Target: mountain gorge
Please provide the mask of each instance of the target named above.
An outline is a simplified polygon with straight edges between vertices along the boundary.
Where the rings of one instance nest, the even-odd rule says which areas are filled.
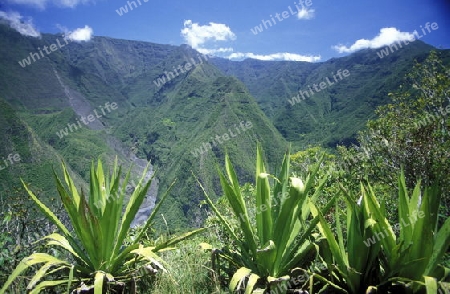
[[[413,64],[415,60],[422,61],[434,47],[421,42],[417,41],[397,51],[386,47],[390,54],[380,59],[378,50],[366,49],[341,58],[333,58],[323,63],[291,62],[271,62],[247,59],[241,62],[235,62],[223,59],[214,59],[213,63],[228,75],[235,76],[245,84],[262,109],[285,139],[293,143],[299,148],[305,148],[309,145],[321,145],[332,148],[339,144],[347,145],[353,142],[356,134],[364,125],[368,118],[374,118],[374,110],[377,106],[389,103],[388,92],[396,91]],[[348,71],[348,77],[339,77],[338,72]],[[319,88],[321,82],[325,83],[326,89]],[[448,57],[448,52],[444,51],[444,55]]]
[[[363,50],[348,56],[319,63],[293,62],[270,62],[247,59],[239,62],[218,58],[204,57],[204,62],[186,68],[186,64],[199,59],[199,53],[187,46],[175,46],[97,37],[89,42],[65,44],[61,35],[44,34],[40,39],[23,36],[0,23],[0,135],[2,140],[0,157],[4,159],[11,153],[19,153],[21,160],[0,172],[1,197],[7,199],[9,191],[20,184],[19,177],[42,189],[41,197],[48,200],[55,195],[51,167],[59,171],[59,161],[64,160],[70,167],[82,187],[87,187],[91,161],[101,158],[111,164],[116,156],[125,167],[133,166],[133,181],[142,172],[146,161],[151,160],[150,176],[156,171],[156,179],[142,213],[151,209],[155,199],[175,183],[161,210],[171,229],[200,225],[206,213],[198,206],[203,196],[192,174],[196,175],[212,196],[220,196],[219,181],[214,168],[223,164],[225,152],[229,153],[237,170],[241,183],[252,181],[257,141],[261,142],[271,171],[275,171],[290,141],[296,150],[316,144],[332,148],[339,144],[350,144],[368,119],[374,117],[374,108],[388,102],[388,92],[395,90],[416,59],[423,60],[433,47],[418,41],[383,58],[379,57],[375,50]],[[334,83],[318,90],[313,86],[334,78],[339,71],[348,71],[349,76],[334,79]],[[158,85],[154,81],[175,71],[180,66],[187,69]],[[289,100],[298,95],[300,91],[309,91],[310,96],[292,105]],[[48,54],[40,53],[45,46],[57,45],[58,41],[65,46]],[[18,64],[35,53],[33,62]],[[439,50],[448,59],[449,50]]]

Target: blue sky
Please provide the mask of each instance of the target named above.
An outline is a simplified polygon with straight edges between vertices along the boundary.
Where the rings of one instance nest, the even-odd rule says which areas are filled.
[[[282,60],[325,61],[333,57],[339,57],[364,48],[379,48],[394,42],[408,40],[412,37],[415,30],[422,36],[420,40],[437,47],[450,49],[450,1],[446,0],[401,1],[383,0],[372,1],[350,0],[327,1],[321,0],[291,0],[273,1],[261,0],[231,1],[132,0],[0,0],[0,19],[4,19],[23,34],[37,37],[41,33],[55,33],[64,32],[74,40],[87,41],[96,36],[106,36],[115,38],[147,41],[156,43],[178,45],[186,43],[203,53],[239,60],[248,57],[266,60]],[[426,36],[422,32],[422,28],[426,31]],[[434,22],[434,29],[429,29]],[[428,29],[424,28],[428,22]]]

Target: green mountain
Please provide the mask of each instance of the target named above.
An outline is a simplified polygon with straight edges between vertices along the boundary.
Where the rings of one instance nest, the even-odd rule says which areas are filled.
[[[52,151],[33,131],[20,117],[18,113],[4,100],[0,98],[0,133],[2,138],[0,146],[0,152],[1,156],[0,165],[0,193],[6,193],[18,188],[20,185],[20,181],[17,177],[18,174],[22,174],[25,181],[45,192],[49,192],[53,190],[50,183],[46,180],[51,177],[52,172],[49,163],[51,164],[58,154]]]
[[[213,196],[218,192],[218,179],[214,171],[215,165],[222,163],[226,149],[235,159],[239,175],[244,182],[252,179],[255,145],[258,140],[264,144],[269,162],[278,162],[288,144],[260,109],[243,84],[235,78],[227,77],[196,52],[185,46],[179,47],[99,37],[88,43],[70,43],[57,50],[32,61],[32,54],[63,40],[62,36],[52,35],[43,35],[42,39],[24,37],[4,26],[0,26],[0,96],[12,106],[8,112],[17,111],[24,122],[48,148],[65,160],[80,177],[80,185],[88,180],[88,172],[91,161],[101,157],[111,163],[116,154],[124,165],[137,164],[136,177],[143,169],[142,161],[151,160],[152,168],[156,170],[159,187],[154,188],[148,204],[141,212],[148,212],[158,191],[162,193],[176,180],[168,201],[162,211],[166,219],[171,221],[171,228],[199,225],[204,217],[197,205],[203,197],[192,173],[196,175]],[[185,66],[189,61],[192,68],[175,76],[175,69],[181,65]],[[166,71],[171,79],[159,84],[155,83]],[[23,176],[25,172],[12,173],[13,178]],[[30,64],[24,66],[23,60],[29,57]],[[43,193],[43,197],[51,198],[50,193]],[[54,183],[49,179],[48,187]]]
[[[397,87],[403,76],[411,67],[415,58],[423,58],[433,48],[419,41],[380,59],[375,51],[367,50],[321,63],[244,61],[236,62],[201,55],[186,45],[174,46],[98,37],[87,43],[66,42],[61,35],[44,34],[41,39],[25,37],[0,23],[0,111],[2,146],[0,158],[8,160],[8,155],[18,153],[21,159],[5,171],[0,170],[0,197],[7,199],[11,188],[16,187],[20,176],[42,190],[41,197],[49,199],[55,195],[50,167],[54,165],[58,170],[60,158],[64,160],[75,174],[80,185],[86,187],[90,163],[100,157],[109,164],[117,157],[124,166],[133,166],[133,182],[143,172],[147,161],[151,161],[148,178],[156,171],[156,180],[136,221],[145,218],[157,197],[176,181],[161,211],[171,229],[200,225],[206,214],[198,206],[203,197],[193,175],[197,176],[212,197],[220,195],[219,182],[215,168],[222,166],[225,152],[229,152],[242,183],[253,180],[256,141],[262,142],[271,173],[276,170],[289,141],[299,148],[311,144],[333,146],[337,143],[351,141],[355,134],[373,114],[374,107],[387,102],[387,93]],[[307,89],[313,95],[292,105],[288,100]],[[328,78],[336,82],[319,91],[308,89]],[[350,76],[335,79],[337,70],[347,70]]]
[[[304,148],[309,145],[321,145],[334,148],[338,144],[348,144],[354,141],[355,134],[364,127],[368,119],[373,118],[375,107],[389,102],[388,93],[396,90],[416,60],[423,60],[433,48],[419,40],[406,46],[389,49],[388,47],[376,50],[363,50],[342,58],[335,58],[319,63],[295,62],[272,62],[253,60],[249,59],[242,62],[237,62],[221,59],[214,59],[213,63],[228,75],[234,76],[241,80],[247,87],[265,113],[272,121],[283,137],[292,142],[299,148]],[[380,58],[380,50],[388,50],[388,55]],[[443,54],[448,55],[449,50],[442,50]],[[346,70],[347,78],[341,73]]]

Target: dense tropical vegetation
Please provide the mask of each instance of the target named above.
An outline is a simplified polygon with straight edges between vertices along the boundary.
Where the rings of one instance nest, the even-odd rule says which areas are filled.
[[[433,52],[424,60],[425,48],[420,44],[419,60],[399,90],[389,95],[393,100],[384,106],[372,96],[365,102],[378,106],[374,115],[369,107],[355,107],[346,116],[373,117],[356,138],[351,137],[357,130],[356,118],[350,119],[341,126],[332,125],[345,102],[339,89],[332,89],[325,95],[336,96],[329,110],[318,101],[306,101],[304,107],[296,109],[286,108],[278,101],[271,106],[268,94],[258,97],[264,114],[240,81],[223,75],[211,64],[185,78],[184,84],[174,90],[169,83],[152,101],[136,100],[127,103],[150,104],[137,110],[121,110],[108,119],[123,117],[124,123],[115,129],[117,137],[130,144],[135,153],[159,164],[169,161],[161,187],[167,187],[143,225],[133,227],[132,222],[153,180],[144,175],[130,194],[126,189],[131,173],[122,174],[118,162],[107,155],[112,128],[101,133],[85,129],[61,141],[54,141],[55,119],[63,125],[77,117],[70,109],[55,112],[57,105],[28,116],[0,99],[0,130],[7,135],[3,149],[5,155],[14,146],[25,162],[11,167],[11,173],[1,175],[6,199],[1,198],[0,224],[3,229],[0,233],[0,293],[38,293],[42,290],[59,293],[289,293],[302,289],[311,293],[450,293],[450,137],[450,74],[445,57]],[[199,158],[200,167],[194,166],[192,158],[177,156],[191,150],[180,138],[190,140],[187,130],[195,125],[195,132],[202,135],[192,141],[199,144],[227,131],[227,116],[254,122],[254,128],[229,148],[211,148],[212,157]],[[375,63],[365,51],[343,59],[338,64],[268,66],[269,76],[280,69],[284,75],[300,68],[320,74],[351,63],[357,71]],[[117,89],[108,90],[94,74],[89,82],[74,68],[59,68],[77,76],[82,87],[120,96]],[[239,77],[258,70],[250,60],[243,70],[216,60],[219,67]],[[319,112],[331,111],[333,115],[317,117],[321,123],[306,122],[305,113],[314,109]],[[281,85],[270,82],[259,88],[247,80],[250,90],[275,92]],[[87,172],[82,168],[90,159],[84,156],[85,152],[102,159]],[[86,49],[78,48],[71,57],[74,64],[87,71],[87,67],[78,59]],[[407,68],[405,60],[383,70],[403,73]],[[161,50],[161,60],[184,51],[178,49],[167,52],[155,45],[152,50]],[[165,99],[172,101],[149,117],[147,107],[155,107]],[[38,167],[31,159],[36,152],[46,159],[43,167]],[[140,97],[146,91],[131,83],[126,89]],[[61,159],[61,153],[65,160],[62,170],[52,170],[51,165]],[[324,127],[326,138],[311,138],[319,132],[319,125]],[[369,83],[366,89],[374,90],[376,81],[364,76]],[[13,176],[25,169],[29,170],[21,181]],[[301,115],[303,123],[285,121]],[[130,126],[151,125],[149,129],[135,128],[130,132]],[[102,161],[110,164],[112,170],[104,172]],[[59,198],[44,198],[53,191],[57,191]],[[277,157],[279,148],[287,150],[282,159]],[[174,177],[190,174],[176,183],[172,185]],[[292,90],[298,80],[291,81],[285,87]],[[301,75],[302,83],[312,82],[311,78]],[[180,233],[181,228],[194,227],[189,233]],[[208,109],[213,109],[200,121],[196,120]],[[356,67],[352,58],[364,59]],[[351,88],[348,81],[337,86]],[[56,188],[48,179],[52,176],[56,180]],[[338,143],[346,143],[335,150],[331,148]],[[295,142],[288,148],[285,139]],[[407,54],[416,56],[411,46]],[[180,99],[186,99],[188,105],[181,105]],[[183,119],[194,124],[182,124]]]
[[[291,279],[293,270],[297,267],[307,267],[317,253],[311,234],[317,222],[316,218],[309,222],[310,210],[307,204],[314,203],[319,196],[326,179],[320,179],[320,183],[317,187],[312,187],[321,162],[316,163],[306,179],[291,177],[289,171],[290,153],[286,154],[278,177],[272,188],[269,183],[269,175],[266,171],[262,157],[262,149],[258,146],[257,155],[255,188],[256,192],[255,203],[249,202],[255,205],[254,222],[250,220],[247,206],[241,193],[241,189],[233,167],[227,155],[226,164],[227,178],[219,172],[223,190],[234,214],[238,219],[239,227],[243,238],[238,236],[224,217],[219,212],[205,191],[205,195],[208,203],[217,215],[222,226],[226,229],[237,248],[224,248],[220,253],[221,258],[231,261],[238,269],[231,279],[229,286],[230,291],[235,291],[244,283],[245,278],[249,277],[245,287],[247,293],[252,293],[255,286],[263,279],[263,284],[269,289],[276,289],[279,284],[285,284]],[[308,195],[314,189],[313,194]],[[327,205],[329,209],[332,205]]]
[[[143,275],[153,275],[164,268],[163,263],[156,253],[167,249],[186,238],[204,230],[198,229],[189,233],[144,247],[141,241],[149,228],[164,198],[154,209],[142,227],[134,231],[134,235],[130,237],[131,225],[144,199],[153,179],[145,180],[146,170],[131,195],[123,213],[126,194],[126,188],[130,174],[130,170],[125,176],[125,180],[121,182],[121,170],[115,162],[111,175],[104,173],[102,162],[98,161],[97,169],[91,165],[89,196],[87,200],[82,188],[79,192],[63,163],[64,180],[67,186],[66,189],[55,172],[54,174],[60,198],[69,217],[72,233],[57,216],[30,191],[25,183],[23,184],[29,195],[48,219],[58,228],[59,233],[52,233],[44,237],[40,241],[47,241],[47,246],[52,248],[52,254],[41,252],[35,252],[21,261],[0,290],[3,294],[17,277],[26,270],[38,264],[42,264],[28,283],[26,289],[31,293],[39,293],[46,288],[54,288],[60,285],[67,287],[67,292],[71,291],[72,284],[78,293],[89,293],[92,288],[95,294],[100,294],[105,292],[136,293],[136,281]],[[64,251],[60,253],[57,249]]]
[[[132,161],[129,155],[134,155],[144,160],[151,160],[152,166],[159,171],[161,178],[154,179],[164,193],[175,179],[178,179],[160,210],[167,221],[173,224],[173,230],[182,230],[201,225],[206,215],[197,205],[203,194],[190,173],[192,169],[215,200],[220,194],[218,174],[211,172],[216,161],[223,164],[226,149],[232,159],[241,182],[252,182],[256,141],[260,141],[267,154],[268,167],[275,166],[281,161],[288,141],[292,143],[292,150],[304,150],[309,146],[322,146],[334,152],[335,145],[356,143],[356,136],[370,118],[375,118],[374,109],[389,102],[388,93],[393,91],[401,84],[403,75],[410,71],[415,59],[422,62],[433,48],[420,40],[382,59],[378,58],[375,50],[363,50],[345,57],[315,63],[301,62],[267,62],[249,59],[241,62],[236,62],[213,58],[188,73],[179,76],[158,88],[151,82],[163,72],[197,57],[198,52],[186,46],[175,46],[108,38],[99,36],[87,43],[74,43],[54,52],[34,65],[24,69],[16,62],[37,48],[53,43],[61,35],[43,34],[41,39],[28,38],[0,23],[0,135],[6,144],[0,146],[2,156],[16,149],[21,155],[21,164],[9,169],[10,173],[0,173],[1,190],[21,189],[20,177],[42,192],[44,202],[57,193],[49,179],[51,166],[56,165],[63,159],[72,171],[77,183],[86,185],[89,180],[88,168],[92,159],[101,158],[104,163],[112,164],[116,155],[123,166],[127,168]],[[55,134],[74,122],[82,115],[74,105],[91,112],[107,102],[117,102],[118,108],[100,119],[99,130],[84,126],[61,139]],[[346,69],[351,73],[351,77],[292,107],[288,102],[298,91],[310,85],[319,83],[339,69]],[[194,157],[191,152],[216,136],[224,134],[242,121],[252,121],[253,127],[244,134],[215,147],[202,156]],[[449,65],[449,50],[436,49],[445,65]],[[164,229],[164,222],[158,217],[155,226]],[[78,102],[70,104],[68,94]]]

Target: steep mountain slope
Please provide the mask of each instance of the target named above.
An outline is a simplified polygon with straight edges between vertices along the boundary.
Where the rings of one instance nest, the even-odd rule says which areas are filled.
[[[127,116],[117,130],[117,135],[123,140],[134,144],[137,149],[143,151],[160,169],[161,186],[166,186],[176,178],[178,178],[172,194],[177,201],[167,201],[167,208],[163,210],[173,220],[178,219],[184,223],[195,215],[197,220],[201,220],[198,209],[192,203],[197,203],[203,197],[191,174],[191,170],[197,175],[212,194],[219,193],[215,164],[224,161],[225,148],[236,162],[240,178],[244,181],[250,181],[253,176],[255,152],[255,145],[258,140],[264,144],[270,163],[277,162],[287,145],[285,141],[258,107],[254,100],[242,84],[233,78],[219,76],[218,70],[207,64],[196,69],[173,89],[161,91],[161,107],[151,106],[135,108],[133,115]]]
[[[387,92],[394,90],[413,63],[414,58],[423,58],[433,48],[418,41],[383,58],[379,57],[376,51],[364,50],[346,57],[315,64],[300,62],[267,62],[252,60],[237,62],[203,56],[186,45],[174,46],[97,37],[89,42],[66,42],[61,35],[44,34],[41,39],[25,37],[0,23],[0,97],[6,100],[3,115],[19,119],[7,120],[5,126],[15,123],[29,131],[3,137],[8,143],[3,156],[29,141],[31,133],[52,155],[38,159],[47,167],[58,157],[63,158],[78,175],[80,184],[87,182],[90,162],[99,157],[111,164],[116,155],[125,166],[134,165],[133,173],[136,178],[142,171],[148,159],[153,163],[147,177],[155,170],[157,179],[138,218],[143,220],[153,206],[156,196],[163,192],[176,180],[169,197],[161,211],[171,228],[200,225],[204,215],[198,205],[203,196],[192,174],[197,176],[212,196],[220,194],[216,166],[222,166],[226,150],[230,153],[242,183],[253,180],[256,141],[263,143],[270,169],[274,173],[289,140],[299,149],[309,144],[321,144],[332,147],[339,143],[351,141],[355,134],[373,114],[374,107],[387,102]],[[35,177],[28,170],[11,168],[7,179],[21,177]],[[53,184],[51,180],[41,186],[46,191],[50,191]],[[48,54],[43,51],[53,44],[59,45]],[[51,198],[49,192],[44,192],[43,197]],[[301,92],[308,97],[302,99],[298,96]],[[321,82],[326,86],[317,90]],[[6,127],[0,135],[8,133]]]
[[[303,148],[310,144],[314,145],[321,144],[332,148],[337,144],[347,144],[353,141],[354,135],[363,127],[368,119],[373,117],[375,107],[389,102],[388,93],[396,90],[399,85],[412,66],[415,59],[421,60],[434,48],[420,41],[416,41],[397,50],[386,47],[380,50],[388,50],[389,54],[380,59],[379,50],[363,50],[342,58],[334,58],[325,62],[312,64],[301,62],[268,62],[253,60],[248,60],[237,62],[221,59],[213,59],[213,63],[225,73],[237,77],[247,86],[265,113],[270,117],[277,128],[288,141],[294,142],[298,148]],[[448,50],[442,50],[443,55],[448,55]],[[343,71],[348,71],[348,77],[343,76]],[[323,82],[323,89],[319,86]]]
[[[110,163],[117,154],[123,163],[142,166],[142,160],[151,160],[156,170],[160,185],[159,191],[164,192],[175,178],[177,182],[162,212],[172,228],[200,224],[203,219],[197,204],[203,196],[190,171],[197,175],[212,195],[218,193],[218,180],[215,170],[215,164],[223,161],[226,148],[235,160],[242,182],[252,179],[256,140],[264,144],[269,162],[277,162],[287,146],[286,142],[260,109],[241,82],[234,78],[225,77],[217,68],[208,64],[208,59],[186,46],[177,47],[99,37],[88,43],[71,43],[23,67],[18,62],[58,40],[64,42],[61,36],[44,35],[41,40],[22,36],[6,27],[0,26],[0,52],[0,94],[15,108],[21,111],[23,118],[43,141],[56,150],[83,179],[87,180],[90,161],[100,156]],[[189,61],[192,65],[182,73],[175,70],[180,66],[185,67]],[[151,202],[142,212],[148,212]],[[7,48],[15,48],[14,54]]]
[[[0,43],[5,45],[0,47],[1,54],[0,71],[0,94],[20,111],[22,119],[27,122],[35,136],[50,145],[81,177],[78,182],[82,186],[88,179],[90,162],[99,157],[111,164],[116,156],[125,167],[133,163],[132,186],[137,180],[137,176],[141,175],[146,163],[124,148],[123,143],[108,135],[111,117],[116,116],[122,111],[118,102],[114,102],[110,97],[120,97],[120,93],[112,93],[107,91],[105,96],[85,96],[73,81],[76,69],[66,61],[64,47],[48,55],[33,55],[35,61],[25,67],[18,63],[25,57],[43,50],[44,46],[56,43],[64,44],[62,37],[54,35],[43,35],[42,39],[26,38],[4,26],[0,26]],[[157,179],[149,192],[147,200],[144,204],[138,218],[152,207],[156,197],[157,189]],[[43,159],[48,170],[45,187],[54,185],[47,159]],[[56,193],[45,193],[44,198],[54,197]],[[27,176],[16,172],[15,178]],[[149,169],[147,176],[151,176],[153,169]],[[53,157],[53,165],[58,157]],[[56,162],[57,170],[60,164]],[[65,44],[67,46],[76,44]]]
[[[286,102],[286,97],[290,97],[296,87],[306,84],[310,74],[317,68],[321,66],[321,63],[298,62],[280,61],[264,61],[252,59],[246,59],[242,61],[231,61],[227,59],[217,58],[213,58],[211,62],[228,75],[235,76],[245,84],[258,103],[269,118],[273,119],[276,114],[278,108]]]
[[[20,180],[22,179],[35,191],[37,195],[46,195],[43,200],[47,202],[50,197],[55,197],[57,192],[54,185],[52,167],[53,166],[58,174],[60,174],[59,165],[62,158],[57,151],[43,141],[35,132],[21,117],[22,115],[14,110],[9,103],[0,98],[0,137],[2,138],[0,146],[0,203],[7,203],[12,196],[18,193],[23,197],[25,202],[27,197]],[[85,187],[87,186],[79,176],[75,176],[76,180]]]

